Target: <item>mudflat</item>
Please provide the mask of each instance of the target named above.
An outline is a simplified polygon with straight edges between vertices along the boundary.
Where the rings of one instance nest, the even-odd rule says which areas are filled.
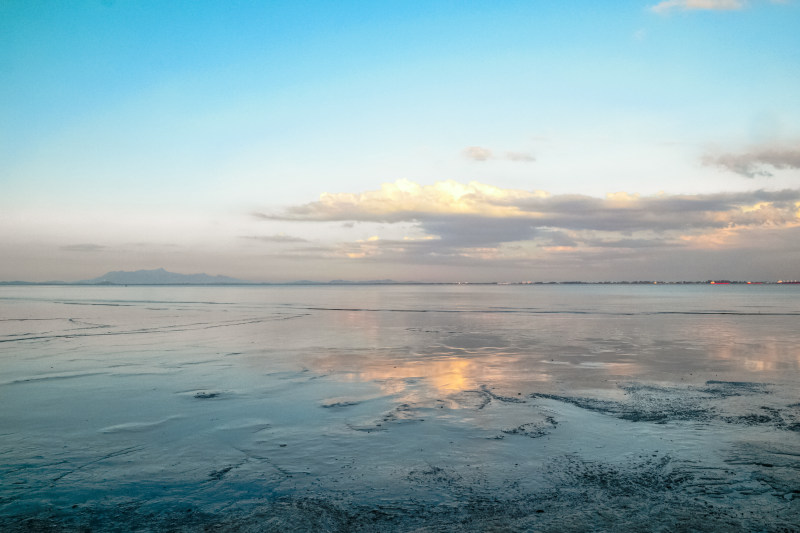
[[[183,531],[525,531],[796,531],[800,524],[800,303],[795,287],[755,286],[441,286],[256,287],[1,287],[0,300],[0,527],[3,531],[122,530]]]

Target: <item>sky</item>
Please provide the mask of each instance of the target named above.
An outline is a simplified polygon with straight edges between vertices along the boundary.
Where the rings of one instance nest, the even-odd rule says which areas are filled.
[[[0,0],[0,280],[82,280],[110,271],[164,268],[174,272],[223,274],[253,281],[332,280],[468,281],[771,280],[800,278],[800,4],[797,0],[487,1],[173,1],[169,2]]]

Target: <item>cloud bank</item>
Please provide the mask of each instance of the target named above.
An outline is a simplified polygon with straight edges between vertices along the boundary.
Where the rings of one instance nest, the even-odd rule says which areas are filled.
[[[598,260],[614,258],[634,260],[653,253],[687,253],[693,250],[737,250],[758,248],[764,235],[769,234],[773,241],[785,238],[788,248],[800,229],[800,189],[688,195],[668,195],[644,196],[620,192],[601,198],[577,194],[552,195],[545,192],[500,188],[476,182],[464,184],[452,180],[423,185],[406,180],[383,184],[380,189],[358,193],[325,193],[315,202],[289,207],[277,212],[256,214],[260,219],[310,223],[405,224],[414,231],[403,239],[386,239],[378,235],[357,241],[337,243],[293,252],[330,257],[423,263],[433,262],[496,261],[515,262],[546,261],[555,256]]]

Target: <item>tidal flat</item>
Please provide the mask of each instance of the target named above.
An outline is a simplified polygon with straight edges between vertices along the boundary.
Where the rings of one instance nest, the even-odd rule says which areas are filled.
[[[401,285],[395,286],[129,287],[0,287],[0,531],[799,531],[800,519],[800,286],[622,286],[618,285],[540,286]]]

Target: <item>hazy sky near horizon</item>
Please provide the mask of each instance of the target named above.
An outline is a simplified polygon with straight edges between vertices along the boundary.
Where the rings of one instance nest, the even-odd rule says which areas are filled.
[[[87,279],[109,271],[163,267],[176,272],[222,274],[258,281],[351,279],[446,280],[796,279],[800,277],[800,8],[798,0],[534,1],[275,1],[176,2],[5,0],[0,11],[0,280]]]

